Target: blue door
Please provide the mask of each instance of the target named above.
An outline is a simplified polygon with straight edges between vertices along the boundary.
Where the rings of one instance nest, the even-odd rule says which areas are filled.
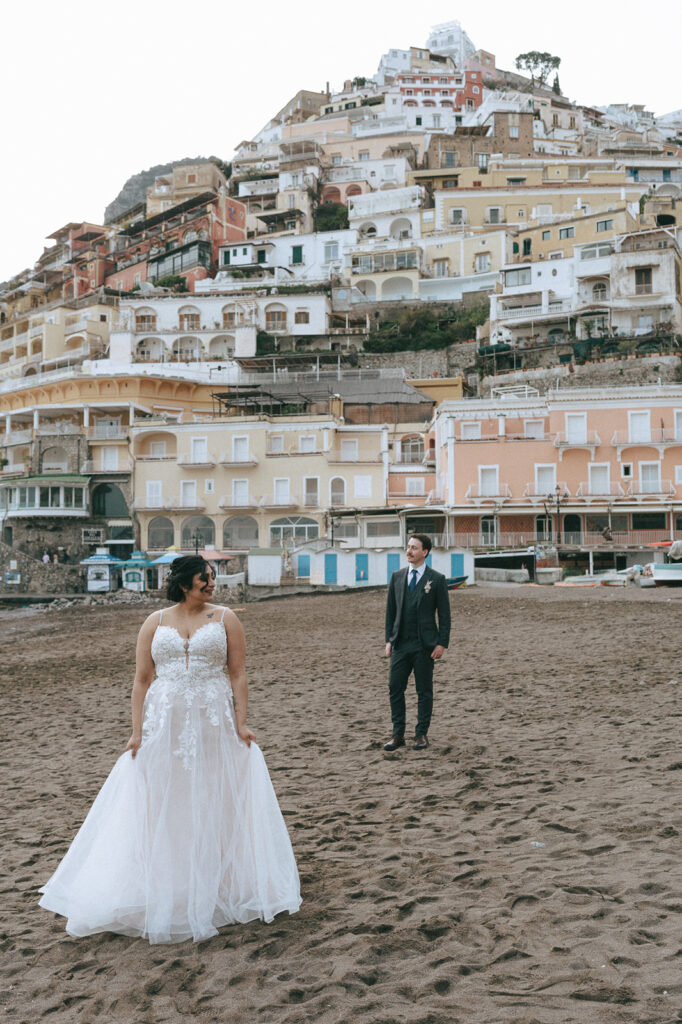
[[[337,584],[337,553],[329,552],[324,555],[324,562],[325,584]]]
[[[299,554],[297,562],[297,573],[298,577],[310,577],[310,554]]]
[[[387,581],[390,581],[392,574],[400,569],[400,555],[397,553],[387,553]]]
[[[356,583],[368,583],[368,553],[356,553],[355,558],[355,579]]]
[[[464,557],[463,553],[451,553],[451,569],[450,574],[452,578],[460,577],[465,575],[464,566]]]

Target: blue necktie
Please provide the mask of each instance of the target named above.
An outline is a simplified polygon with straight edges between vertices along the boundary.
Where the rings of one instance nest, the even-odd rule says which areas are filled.
[[[417,581],[417,570],[412,568],[411,573],[411,577],[408,584],[408,588],[411,593],[415,589]]]

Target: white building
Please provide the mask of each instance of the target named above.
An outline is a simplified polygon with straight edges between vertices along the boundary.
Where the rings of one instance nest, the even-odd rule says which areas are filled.
[[[441,55],[451,57],[458,68],[463,68],[465,59],[469,57],[476,51],[476,47],[461,25],[460,21],[454,20],[432,26],[426,45],[429,50]]]
[[[680,251],[673,229],[658,228],[616,236],[614,242],[592,243],[576,246],[572,256],[541,262],[511,264],[502,269],[503,291],[490,297],[490,320],[491,340],[530,343],[536,341],[567,340],[572,335],[578,338],[608,336],[645,337],[656,332],[679,333],[682,329],[682,306],[680,296]]]

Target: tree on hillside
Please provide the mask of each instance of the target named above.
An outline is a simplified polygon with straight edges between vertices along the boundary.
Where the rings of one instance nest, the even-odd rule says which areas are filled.
[[[544,86],[549,75],[553,71],[557,71],[561,62],[561,58],[554,56],[547,52],[533,51],[528,51],[517,56],[515,60],[515,65],[518,70],[524,70],[530,74],[532,83],[537,83],[542,86]]]

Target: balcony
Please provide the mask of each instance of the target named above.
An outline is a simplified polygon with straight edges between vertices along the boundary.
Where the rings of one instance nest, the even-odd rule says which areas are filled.
[[[620,460],[622,450],[634,447],[643,447],[656,448],[661,458],[666,447],[682,446],[682,436],[670,428],[655,428],[641,434],[632,434],[626,430],[616,430],[610,443],[617,449],[617,456]]]
[[[6,446],[30,442],[33,440],[33,429],[31,428],[20,430],[13,430],[1,436],[0,437],[0,443]]]
[[[195,496],[192,495],[184,497],[170,499],[164,506],[166,509],[180,511],[205,511],[205,503]]]
[[[299,499],[293,495],[283,496],[270,494],[264,497],[261,504],[263,508],[270,509],[277,509],[298,508],[300,504]]]
[[[80,473],[85,475],[130,473],[133,468],[133,463],[131,459],[126,456],[125,458],[119,458],[116,467],[105,466],[102,461],[96,460],[87,460],[83,462],[80,469]]]
[[[255,509],[259,507],[260,502],[257,497],[250,495],[244,497],[225,495],[220,498],[218,505],[219,509],[234,510]]]
[[[660,500],[671,497],[676,495],[676,489],[671,480],[660,480],[652,481],[642,480],[634,481],[634,480],[629,483],[627,490],[627,495],[638,499],[651,499]]]
[[[203,457],[198,456],[194,457],[190,454],[182,454],[177,457],[177,465],[189,469],[210,469],[215,467],[216,463],[215,456],[210,453],[206,453]]]
[[[621,484],[617,482],[601,485],[591,484],[591,482],[581,482],[577,488],[575,497],[587,500],[601,500],[615,498],[621,498],[625,496],[625,492]]]
[[[39,424],[37,432],[40,436],[57,436],[80,435],[83,433],[83,427],[77,423],[55,421],[51,423],[45,422]]]
[[[257,466],[259,462],[257,457],[250,452],[242,456],[230,455],[227,453],[222,453],[218,461],[221,466],[229,468],[245,468]]]
[[[24,463],[14,463],[12,464],[8,464],[0,467],[0,473],[3,477],[26,473],[28,466]]]
[[[590,451],[594,456],[594,452],[601,444],[601,439],[594,429],[580,433],[576,432],[560,432],[555,435],[554,441],[554,445],[559,451],[559,461],[562,460],[563,451],[573,449],[585,449]]]
[[[465,500],[471,501],[480,504],[492,502],[497,503],[512,497],[511,489],[507,483],[499,483],[495,486],[483,485],[470,485],[465,495]]]
[[[539,304],[504,307],[499,307],[497,313],[497,322],[512,319],[534,321],[541,321],[554,319],[558,317],[562,318],[574,311],[570,300],[563,300],[554,302],[549,302],[547,306]]]
[[[529,499],[534,504],[546,502],[556,502],[555,494],[557,485],[562,497],[570,497],[570,492],[565,482],[554,482],[550,488],[544,488],[540,489],[535,482],[528,482],[524,488],[523,497]]]
[[[129,437],[129,427],[118,424],[96,424],[87,428],[87,437],[89,441],[127,441]]]

